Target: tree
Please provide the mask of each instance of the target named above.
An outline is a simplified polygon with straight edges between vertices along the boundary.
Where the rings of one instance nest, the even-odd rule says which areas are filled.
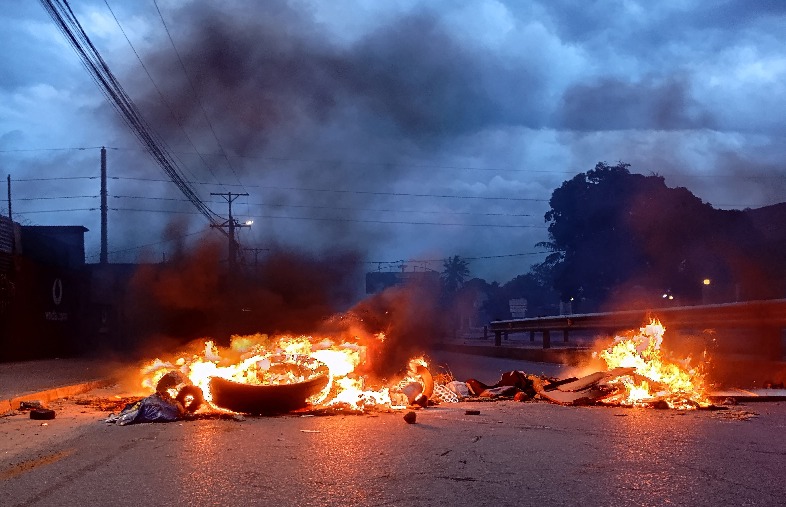
[[[469,264],[467,260],[456,255],[445,260],[443,264],[443,270],[441,274],[441,279],[443,283],[443,287],[447,293],[455,293],[463,286],[465,281],[470,276]]]
[[[554,285],[564,301],[581,294],[597,303],[630,304],[634,298],[657,298],[667,290],[680,295],[684,304],[691,304],[701,297],[701,280],[706,277],[728,285],[749,284],[751,294],[769,296],[774,290],[763,275],[772,256],[772,249],[744,212],[735,210],[716,210],[684,188],[668,188],[662,176],[631,174],[628,164],[621,162],[613,166],[600,162],[593,170],[580,174],[565,182],[553,192],[550,201],[551,210],[545,214],[550,240],[544,244],[553,252],[540,267],[552,275]]]

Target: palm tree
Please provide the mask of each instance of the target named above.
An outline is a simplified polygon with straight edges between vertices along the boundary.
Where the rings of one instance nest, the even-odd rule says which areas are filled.
[[[464,282],[470,274],[469,265],[468,261],[456,255],[445,260],[443,264],[443,270],[441,274],[441,277],[445,290],[450,293],[455,292],[463,286]]]

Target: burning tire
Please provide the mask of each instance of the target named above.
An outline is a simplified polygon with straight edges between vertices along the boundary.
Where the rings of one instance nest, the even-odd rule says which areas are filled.
[[[213,403],[219,407],[233,411],[258,415],[271,415],[284,413],[306,407],[308,398],[319,393],[328,385],[329,377],[325,372],[307,381],[298,383],[275,385],[252,385],[235,382],[218,377],[211,378],[209,385]]]
[[[194,385],[185,385],[179,392],[176,398],[177,401],[181,403],[187,413],[194,413],[200,408],[204,401],[202,389]]]

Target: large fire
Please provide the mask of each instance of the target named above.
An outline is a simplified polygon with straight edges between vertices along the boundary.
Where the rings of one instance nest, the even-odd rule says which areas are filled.
[[[614,403],[631,406],[647,406],[657,402],[666,403],[670,408],[687,409],[710,405],[706,392],[706,379],[701,366],[691,367],[689,358],[677,361],[672,361],[665,358],[661,349],[665,328],[658,320],[654,320],[637,332],[626,336],[617,336],[608,348],[596,354],[604,360],[609,370],[616,368],[634,368],[634,373],[619,376],[609,382],[619,389],[618,393],[603,401],[607,403]]]
[[[148,390],[156,390],[163,376],[174,371],[178,372],[203,391],[205,401],[214,409],[222,409],[213,403],[210,382],[215,377],[247,385],[290,385],[308,381],[326,367],[329,377],[326,387],[307,400],[313,407],[327,407],[336,406],[359,412],[374,408],[405,408],[407,399],[388,382],[374,381],[369,374],[357,372],[368,360],[369,348],[385,340],[383,333],[364,337],[366,344],[361,344],[358,338],[339,341],[326,337],[284,335],[272,337],[267,335],[233,336],[229,347],[219,347],[212,341],[202,341],[199,350],[180,354],[170,359],[156,359],[142,367],[142,387]],[[417,381],[415,369],[418,364],[425,364],[422,358],[410,360],[409,369],[395,385],[402,385],[408,381]]]

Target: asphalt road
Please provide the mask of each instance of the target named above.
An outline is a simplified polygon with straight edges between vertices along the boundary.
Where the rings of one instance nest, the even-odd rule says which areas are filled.
[[[103,423],[106,414],[70,399],[54,404],[59,416],[49,422],[34,421],[21,414],[0,418],[0,499],[3,506],[22,505],[105,506],[174,505],[408,506],[637,505],[782,505],[786,499],[783,465],[786,454],[786,403],[763,403],[734,406],[722,411],[679,411],[606,407],[564,407],[541,402],[478,402],[441,405],[418,411],[416,424],[406,424],[400,412],[364,415],[249,417],[121,426]],[[496,371],[492,363],[484,363],[490,376]],[[466,409],[481,410],[479,415],[466,415]]]

